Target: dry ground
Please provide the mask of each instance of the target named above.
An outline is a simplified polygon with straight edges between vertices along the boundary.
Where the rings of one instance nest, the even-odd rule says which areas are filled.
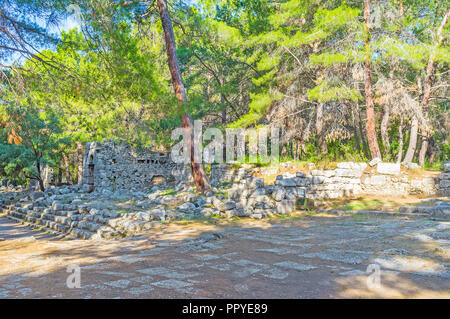
[[[142,236],[112,241],[66,240],[27,228],[0,216],[0,298],[450,298],[450,223],[432,220],[379,217],[337,217],[322,215],[256,221],[248,219],[225,221],[186,221],[174,223],[151,231]],[[67,267],[74,264],[80,266],[81,287],[70,289],[66,284],[68,276]],[[376,273],[376,267],[380,267],[380,286],[368,286]],[[367,273],[368,265],[374,265],[375,272]]]

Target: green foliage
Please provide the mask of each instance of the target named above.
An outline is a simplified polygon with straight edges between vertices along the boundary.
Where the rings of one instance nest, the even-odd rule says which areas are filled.
[[[192,4],[169,0],[170,15],[173,19],[178,59],[188,98],[182,109],[174,96],[166,57],[164,37],[157,10],[153,10],[152,3],[97,0],[76,0],[85,21],[81,28],[63,32],[55,38],[48,29],[28,22],[26,18],[42,15],[48,23],[50,13],[59,19],[66,14],[67,1],[6,0],[5,14],[25,24],[19,26],[27,41],[26,47],[46,48],[35,54],[24,54],[24,62],[1,68],[0,101],[10,105],[5,111],[23,139],[23,145],[8,144],[8,127],[1,126],[0,145],[1,155],[0,173],[24,181],[27,176],[36,175],[36,149],[42,149],[41,164],[59,165],[61,154],[74,154],[76,144],[108,138],[123,140],[139,148],[148,147],[169,150],[172,143],[170,136],[172,129],[180,126],[180,114],[185,111],[210,126],[239,128],[278,125],[283,128],[282,143],[291,146],[295,144],[299,149],[282,154],[284,158],[309,161],[364,160],[365,132],[364,58],[370,58],[373,86],[390,81],[388,90],[374,89],[377,132],[386,104],[391,111],[388,127],[390,146],[383,155],[384,160],[395,161],[400,148],[398,128],[399,122],[410,123],[412,116],[418,114],[429,58],[434,57],[433,89],[429,109],[425,115],[433,133],[437,162],[449,159],[446,79],[450,57],[448,43],[449,27],[444,28],[442,44],[436,44],[436,31],[447,8],[435,0],[425,1],[411,0],[403,1],[404,11],[400,17],[398,1],[371,1],[371,43],[368,49],[364,43],[363,1],[270,0],[200,0]],[[0,44],[11,46],[12,38],[0,30]],[[408,144],[409,126],[404,124],[403,155]],[[11,112],[26,111],[26,116],[14,118]],[[9,52],[1,47],[0,57],[7,57]],[[323,107],[322,119],[318,120],[319,105]],[[70,171],[77,171],[72,161]],[[328,149],[323,150],[323,139]],[[439,165],[430,163],[427,167]]]
[[[9,141],[3,141],[0,145],[2,151],[1,160],[0,174],[23,183],[27,179],[35,179],[41,181],[42,170],[46,165],[53,166],[58,157],[57,150],[62,148],[70,142],[69,138],[62,136],[62,130],[59,121],[51,111],[39,110],[36,107],[13,103],[4,105],[0,109],[0,114],[5,121],[9,124],[9,130],[13,129],[21,137],[21,142],[19,145],[7,143]]]
[[[344,86],[336,87],[338,86],[331,86],[328,82],[324,80],[319,85],[308,91],[308,99],[315,100],[323,102],[332,101],[336,101],[349,100],[353,101],[362,100],[362,97],[360,93],[354,89]]]

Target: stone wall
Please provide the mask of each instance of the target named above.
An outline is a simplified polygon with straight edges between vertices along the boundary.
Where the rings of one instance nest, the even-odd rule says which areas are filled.
[[[449,197],[450,195],[450,162],[445,162],[444,165],[444,172],[440,174],[440,179],[439,184],[440,192],[439,192],[441,196],[444,196]]]
[[[186,175],[185,168],[181,165],[175,164],[171,159],[169,153],[162,153],[147,151],[138,151],[127,144],[123,143],[116,143],[110,140],[104,140],[103,143],[94,142],[87,143],[83,160],[83,177],[80,185],[84,191],[99,191],[108,190],[112,191],[124,189],[131,190],[142,190],[161,183],[176,182],[180,182]]]
[[[450,174],[442,173],[440,183],[439,178],[429,177],[414,177],[409,175],[407,171],[401,171],[400,164],[388,163],[377,163],[371,167],[366,163],[341,162],[337,164],[337,168],[324,170],[320,169],[313,169],[308,172],[299,171],[294,174],[287,173],[278,177],[273,185],[288,188],[295,187],[301,189],[307,198],[316,199],[329,199],[366,194],[381,196],[388,195],[397,196],[421,194],[426,195],[437,195],[439,188],[450,189],[450,184],[448,178]],[[232,165],[221,165],[211,168],[211,181],[214,186],[223,183],[239,182],[251,176],[257,175],[262,176],[276,174],[277,170],[273,168],[255,168],[250,165],[246,165],[234,169]]]

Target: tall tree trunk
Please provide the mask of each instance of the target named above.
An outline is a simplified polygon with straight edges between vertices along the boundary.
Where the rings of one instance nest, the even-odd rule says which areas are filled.
[[[390,104],[386,103],[383,108],[383,115],[382,120],[380,126],[380,130],[383,146],[383,151],[385,155],[389,155],[390,148],[390,144],[388,130],[390,115]],[[389,73],[389,77],[391,81],[392,84],[394,80],[394,67],[391,66],[391,69]]]
[[[302,157],[303,158],[301,159],[306,158],[307,151],[306,149],[306,145],[304,141],[302,140],[300,143],[300,153]]]
[[[169,69],[171,74],[172,82],[177,99],[184,105],[187,100],[184,86],[176,53],[176,49],[173,28],[165,0],[157,0],[157,3],[160,17],[164,32]],[[206,190],[211,188],[207,176],[204,171],[202,163],[197,163],[195,160],[195,154],[194,131],[192,118],[185,111],[182,117],[182,124],[186,143],[188,143],[188,150],[190,150],[190,157],[193,179],[198,192],[205,192]]]
[[[40,188],[40,189],[42,192],[46,190],[45,189],[43,181],[41,169],[41,165],[40,160],[36,160],[36,167],[38,175],[38,180]]]
[[[316,133],[318,138],[318,142],[321,150],[321,155],[327,154],[328,150],[326,140],[324,137],[323,128],[323,110],[324,104],[320,101],[317,106],[316,115]]]
[[[355,141],[355,144],[357,148],[358,152],[358,154],[361,154],[361,147],[359,137],[357,131],[356,123],[355,118],[354,110],[352,109],[351,108],[352,125],[352,129]]]
[[[226,106],[223,106],[222,112],[222,116],[221,114],[222,120],[222,125],[226,125],[227,123],[227,110]],[[224,103],[224,96],[221,92],[221,104],[223,105]]]
[[[416,114],[412,116],[411,123],[411,127],[409,136],[409,142],[405,157],[402,162],[405,165],[410,164],[413,160],[416,148],[417,142],[418,128],[419,124],[418,120],[418,116]],[[417,81],[418,81],[418,91],[422,93],[422,82],[420,76]]]
[[[358,111],[359,118],[358,125],[360,134],[363,147],[364,155],[367,157],[365,158],[369,158],[369,151],[368,146],[366,141],[364,132],[362,124],[361,113],[362,112]]]
[[[429,135],[424,132],[423,131],[422,139],[421,148],[419,153],[418,160],[420,166],[423,167],[425,163],[425,156],[428,148],[429,142]]]
[[[411,127],[410,135],[409,144],[405,157],[403,161],[404,164],[409,164],[412,162],[416,148],[417,142],[417,138],[419,122],[417,118],[417,116],[414,116],[412,120]]]
[[[389,152],[390,148],[390,144],[388,132],[388,128],[390,112],[390,108],[388,104],[384,104],[384,111],[383,116],[380,127],[381,137],[382,138],[384,154],[387,155]]]
[[[450,15],[450,10],[444,16],[437,32],[437,42],[435,47],[430,56],[427,67],[426,72],[425,90],[423,99],[422,104],[422,108],[424,115],[424,120],[428,119],[428,110],[429,102],[431,94],[432,82],[432,77],[434,70],[434,64],[438,47],[442,44],[443,37],[442,33]],[[422,142],[421,149],[419,155],[419,165],[423,167],[425,160],[425,156],[427,152],[429,142],[430,134],[429,130],[426,129],[426,123],[422,123]]]
[[[371,63],[370,36],[371,38],[369,22],[370,16],[370,0],[364,0],[364,26],[366,35],[365,36],[365,46],[366,50],[365,63],[365,88],[366,108],[367,118],[366,129],[369,147],[372,158],[381,158],[381,154],[379,148],[377,140],[375,122],[374,102],[373,101],[371,83]]]
[[[77,171],[78,169],[77,176],[77,184],[79,184],[82,182],[83,174],[83,155],[84,157],[83,145],[80,143],[82,142],[77,142]]]
[[[401,119],[398,127],[399,135],[399,150],[397,156],[397,163],[400,163],[403,155],[403,119]]]
[[[433,137],[430,137],[428,148],[427,155],[428,153],[429,159],[429,163],[433,163],[435,158],[436,153],[435,142]]]

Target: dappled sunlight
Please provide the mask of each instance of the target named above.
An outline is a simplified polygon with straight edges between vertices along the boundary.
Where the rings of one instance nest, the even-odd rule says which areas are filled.
[[[30,276],[41,275],[66,267],[71,264],[88,265],[104,261],[107,258],[113,256],[120,250],[124,248],[120,241],[110,241],[64,240],[56,242],[43,241],[39,240],[7,240],[0,243],[0,275],[9,275],[18,273]]]
[[[433,197],[427,196],[420,196],[416,195],[412,196],[407,195],[399,196],[390,196],[386,195],[382,197],[369,194],[363,194],[355,197],[343,198],[323,201],[323,206],[327,208],[347,210],[373,210],[396,211],[402,206],[408,206],[423,205],[424,199],[433,199]],[[430,205],[434,201],[429,201],[426,205]]]
[[[336,287],[337,295],[334,297],[343,298],[443,298],[447,299],[450,298],[450,294],[449,290],[438,288],[438,284],[433,290],[422,287],[424,286],[395,272],[383,271],[381,273],[380,287],[367,288],[368,275],[358,275],[344,276],[336,280],[337,288]]]
[[[140,296],[157,296],[155,287],[177,286],[178,292],[188,293],[195,298],[203,296],[282,297],[302,296],[311,289],[316,292],[308,297],[361,298],[447,298],[444,263],[446,256],[438,249],[445,250],[442,242],[417,240],[417,236],[447,229],[448,223],[423,220],[376,217],[361,218],[303,212],[299,212],[286,216],[275,216],[265,219],[239,218],[174,221],[130,237],[113,240],[66,240],[47,238],[39,239],[39,232],[28,232],[24,237],[0,241],[0,296],[6,287],[12,287],[15,278],[21,278],[23,284],[43,296],[81,296],[91,289],[96,289],[98,296],[128,296],[126,287],[132,284],[131,278],[146,281],[145,285],[134,288]],[[79,265],[82,271],[85,290],[74,291],[66,289],[67,268],[71,265]],[[367,265],[373,262],[381,267],[381,289],[367,289],[367,276],[358,264]],[[374,235],[381,236],[390,242],[385,243],[372,239]],[[327,286],[317,290],[317,282],[326,282]],[[222,289],[215,289],[211,285],[221,282]],[[156,291],[166,294],[168,288]],[[115,287],[114,293],[107,291]],[[41,282],[45,282],[45,287],[41,287]]]

